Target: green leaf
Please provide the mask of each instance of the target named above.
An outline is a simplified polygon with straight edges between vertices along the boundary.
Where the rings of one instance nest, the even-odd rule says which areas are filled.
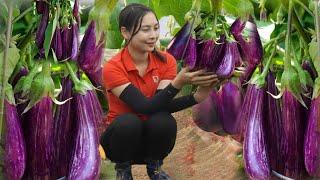
[[[51,22],[50,20],[46,29],[45,36],[44,45],[45,53],[45,57],[47,58],[49,53],[51,42],[57,25],[58,19],[58,14],[56,13],[58,13],[56,10],[54,18]]]
[[[116,5],[118,1],[116,0],[96,0],[94,6],[90,11],[89,16],[89,23],[91,19],[92,20],[96,21],[97,27],[97,31],[99,35],[102,32],[106,32],[110,25],[110,17],[112,12]]]
[[[237,17],[238,16],[242,17],[246,17],[247,15],[252,14],[254,13],[254,9],[252,3],[249,1],[251,0],[223,0],[223,8],[225,11],[225,12]]]
[[[184,24],[185,20],[184,21],[185,14],[189,11],[192,6],[193,2],[192,0],[159,0],[157,1],[152,1],[151,8],[153,8],[159,19],[164,16],[173,15],[178,23],[182,26]],[[201,9],[201,10],[206,11],[211,11],[211,6],[209,1],[203,0],[202,0]]]
[[[127,0],[127,4],[136,3],[142,4],[146,6],[150,7],[151,3],[151,1],[149,0]]]
[[[3,72],[4,52],[0,52],[0,82],[2,82],[3,78],[4,78],[4,82],[6,82],[10,79],[9,78],[14,70],[15,67],[18,62],[20,57],[19,53],[19,49],[17,48],[9,48],[8,53],[8,60],[6,66],[5,72],[5,76],[3,77]]]
[[[120,49],[122,44],[123,40],[122,36],[119,30],[119,27],[118,16],[120,12],[124,7],[126,5],[120,1],[119,0],[112,12],[110,18],[109,23],[110,21],[110,25],[107,31],[106,38],[106,48],[113,49]]]
[[[29,94],[34,77],[41,71],[41,65],[40,67],[37,63],[31,70],[28,75],[21,78],[19,80],[14,88],[14,92],[17,93],[21,92],[21,96],[23,97],[27,97]]]
[[[317,54],[320,53],[320,52],[317,51],[317,44],[315,40],[312,40],[309,44],[309,53],[315,67],[318,73],[319,71],[320,73],[320,59],[318,59]]]

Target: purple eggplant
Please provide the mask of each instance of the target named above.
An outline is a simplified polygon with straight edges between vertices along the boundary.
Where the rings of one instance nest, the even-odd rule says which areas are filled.
[[[197,51],[196,68],[202,69],[201,68],[207,67],[207,65],[211,60],[212,59],[211,55],[213,48],[214,50],[215,42],[212,40],[208,40],[197,44]]]
[[[73,15],[76,19],[77,23],[77,26],[80,27],[81,19],[80,21],[79,6],[79,0],[75,0],[74,3],[73,11]]]
[[[25,119],[27,125],[25,134],[26,138],[27,156],[27,176],[32,179],[46,178],[51,176],[53,159],[53,127],[54,125],[52,107],[52,101],[50,97],[44,97],[28,111]]]
[[[76,61],[78,53],[79,43],[79,29],[77,24],[72,24],[71,29],[72,33],[70,43],[71,48],[70,59]]]
[[[194,123],[201,129],[208,132],[216,132],[221,130],[222,129],[222,125],[219,117],[217,108],[219,101],[219,97],[216,91],[212,90],[210,94],[205,100],[198,104],[192,107],[192,115]]]
[[[63,51],[62,56],[63,58],[61,59],[66,59],[70,58],[72,49],[71,44],[72,44],[71,40],[72,42],[72,31],[71,27],[67,26],[66,26],[61,29],[62,46],[62,53]]]
[[[224,56],[219,65],[216,71],[216,74],[221,78],[230,78],[232,75],[235,68],[236,61],[237,62],[239,62],[241,57],[238,51],[237,44],[236,42],[229,42],[231,43],[226,43],[225,48],[225,52]]]
[[[316,70],[315,69],[313,65],[309,60],[305,60],[304,62],[303,60],[302,67],[302,68],[308,72],[313,80],[314,80],[316,79],[318,75]]]
[[[80,45],[79,55],[78,58],[78,62],[81,68],[87,70],[94,71],[95,68],[91,67],[93,63],[95,60],[95,56],[94,55],[96,51],[96,37],[95,33],[96,25],[95,21],[91,21],[85,32],[84,36]]]
[[[44,10],[42,15],[41,17],[40,24],[38,26],[35,37],[36,44],[39,49],[42,49],[43,47],[43,45],[45,37],[45,32],[48,24],[49,16],[49,8],[48,4],[45,4]]]
[[[285,89],[282,99],[282,123],[284,128],[283,139],[280,143],[281,145],[281,150],[280,154],[284,161],[284,171],[282,174],[291,178],[298,178],[302,176],[304,172],[303,149],[304,132],[305,132],[303,119],[302,114],[303,110],[301,105],[292,94],[292,93]]]
[[[250,112],[250,106],[251,98],[254,98],[251,95],[253,88],[253,86],[249,84],[249,86],[247,87],[243,102],[242,103],[240,111],[237,116],[237,118],[236,122],[240,123],[239,124],[239,129],[238,131],[240,132],[239,136],[240,141],[244,141],[243,140],[246,130],[246,126],[248,118],[249,120]]]
[[[237,122],[237,116],[241,109],[242,101],[242,97],[240,88],[240,85],[237,85],[230,80],[225,84],[224,84],[222,88],[219,93],[220,93],[220,104],[218,108],[219,112],[219,116],[220,116],[224,131],[230,134],[239,134],[240,132],[240,128],[239,130],[240,124],[242,122]]]
[[[244,154],[245,168],[246,172],[251,179],[262,180],[270,178],[271,169],[270,168],[267,151],[265,136],[263,124],[264,124],[264,113],[263,107],[264,109],[265,90],[263,88],[259,88],[254,85],[250,84],[248,85],[253,87],[251,89],[250,94],[246,94],[246,96],[251,96],[250,100],[244,104],[242,108],[247,108],[248,114],[247,119],[247,125],[245,134],[244,145]]]
[[[74,119],[75,115],[74,111],[72,107],[72,99],[57,107],[54,118],[54,148],[55,146],[54,153],[54,176],[58,178],[62,177],[67,175],[72,154],[72,150],[73,150],[71,145],[73,141],[73,135]],[[59,100],[62,101],[72,98],[72,81],[68,78],[62,79],[62,91],[59,96]]]
[[[51,45],[52,50],[53,49],[58,60],[62,60],[63,52],[63,46],[61,34],[61,28],[59,27],[57,27],[53,36],[53,37]]]
[[[92,83],[95,87],[102,87],[102,82],[103,84],[102,79],[102,68],[100,69],[96,72],[92,73],[87,73],[87,75]]]
[[[235,39],[239,42],[239,51],[243,60],[247,63],[247,65],[246,72],[240,78],[242,83],[246,81],[250,78],[256,67],[261,61],[263,57],[263,49],[261,41],[259,34],[257,30],[257,27],[251,15],[248,21],[241,21],[240,18],[236,19],[234,23],[231,26],[230,30]],[[249,33],[247,41],[243,36],[242,33],[244,29],[247,25]]]
[[[36,0],[36,9],[38,14],[43,14],[45,11],[46,6],[46,2],[42,0],[38,0],[37,2]]]
[[[190,37],[189,42],[186,49],[185,56],[181,59],[183,59],[185,65],[186,65],[192,69],[195,67],[196,63],[197,55],[196,46],[197,44],[195,39],[191,36]]]
[[[94,102],[92,102],[92,96],[91,91],[87,91],[85,95],[83,95],[76,93],[74,97],[75,102],[77,126],[76,124],[76,134],[74,140],[75,144],[72,158],[68,175],[68,179],[72,180],[81,179],[86,179],[97,180],[99,177],[100,161],[100,157],[98,149],[99,144],[96,126],[95,119],[96,121],[95,109]]]
[[[275,83],[275,78],[271,72],[269,72],[267,78],[267,92],[271,93],[267,95],[266,102],[267,103],[265,107],[267,107],[266,114],[267,118],[266,123],[266,135],[268,147],[268,153],[271,158],[270,157],[270,162],[271,168],[277,172],[283,172],[284,166],[284,162],[281,156],[280,155],[281,144],[280,143],[283,136],[284,131],[282,121],[282,116],[281,112],[280,101],[277,99],[273,98],[270,94],[272,94],[274,95],[279,93]]]
[[[304,161],[308,174],[314,177],[320,177],[320,96],[316,97],[318,98],[313,99],[311,103],[311,107],[308,119],[308,123],[305,135],[304,146]]]
[[[225,35],[221,35],[220,38],[215,44],[211,52],[211,58],[208,60],[210,60],[206,65],[205,69],[208,69],[208,71],[215,72],[216,72],[225,54],[226,44],[226,39]]]
[[[5,150],[4,163],[4,171],[6,179],[14,180],[18,180],[21,179],[24,173],[26,166],[26,150],[25,141],[22,130],[17,111],[15,105],[11,104],[6,100],[5,101],[5,114],[6,130],[4,138],[5,146],[4,145]]]
[[[192,24],[188,21],[187,21],[177,34],[174,37],[170,42],[167,48],[167,50],[170,54],[174,56],[176,60],[180,60],[183,59],[184,55],[183,53],[186,53],[185,50],[188,44],[188,40],[191,35],[192,31]]]

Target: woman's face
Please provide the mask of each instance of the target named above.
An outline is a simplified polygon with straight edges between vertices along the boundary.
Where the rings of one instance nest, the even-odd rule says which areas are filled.
[[[141,52],[150,52],[154,50],[157,41],[159,37],[159,24],[155,16],[152,12],[149,12],[143,17],[141,22],[141,26],[137,33],[132,38],[128,45],[129,46],[134,49]],[[133,35],[131,31],[129,36]]]

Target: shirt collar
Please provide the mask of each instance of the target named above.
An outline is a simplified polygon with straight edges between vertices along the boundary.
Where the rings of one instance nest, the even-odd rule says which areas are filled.
[[[137,71],[136,67],[133,61],[132,57],[129,52],[127,47],[125,47],[122,51],[122,60],[124,65],[128,72],[129,71]],[[153,70],[153,69],[157,69],[157,67],[156,63],[157,59],[154,55],[153,53],[149,53],[148,57],[149,61],[148,68],[147,66],[146,73],[147,73]]]

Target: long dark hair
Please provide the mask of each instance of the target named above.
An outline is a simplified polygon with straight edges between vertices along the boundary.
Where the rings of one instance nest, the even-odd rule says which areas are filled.
[[[141,27],[141,23],[143,18],[146,14],[150,12],[154,14],[158,22],[158,19],[156,15],[152,9],[141,4],[135,3],[134,3],[127,5],[120,13],[118,19],[119,25],[119,29],[121,32],[121,27],[125,27],[128,31],[132,32],[132,35],[129,40],[126,41],[126,45],[130,42],[134,35],[136,35],[139,31]],[[152,53],[153,53],[162,61],[166,61],[166,58],[159,52],[155,48]]]

